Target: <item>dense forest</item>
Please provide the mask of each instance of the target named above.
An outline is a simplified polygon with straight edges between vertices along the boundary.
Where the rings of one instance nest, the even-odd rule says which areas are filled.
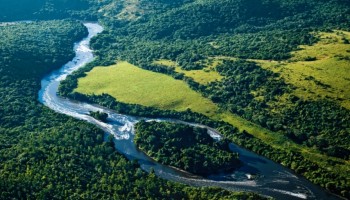
[[[47,19],[52,19],[77,18],[96,19],[96,15],[94,16],[90,14],[96,12],[91,12],[92,7],[90,6],[93,1],[87,0],[69,0],[71,1],[63,0],[32,0],[34,1],[20,0],[15,1],[7,0],[2,0],[0,10],[0,21],[28,20]]]
[[[0,62],[0,99],[0,192],[0,199],[104,199],[167,199],[171,197],[175,199],[192,199],[215,198],[238,199],[260,199],[258,195],[247,193],[235,193],[215,188],[195,188],[173,183],[157,178],[154,173],[147,173],[141,170],[136,162],[129,161],[123,156],[115,151],[113,141],[104,141],[104,132],[89,124],[54,112],[40,104],[37,100],[37,94],[40,88],[40,80],[47,73],[61,66],[74,56],[73,47],[74,42],[86,36],[87,32],[84,26],[76,21],[52,21],[10,24],[0,26],[1,55],[7,55]],[[102,113],[91,113],[97,117],[107,117]]]
[[[173,166],[185,170],[194,174],[207,175],[225,171],[232,170],[239,167],[238,155],[230,151],[229,146],[229,141],[224,139],[222,140],[216,141],[207,133],[207,129],[181,124],[176,124],[168,122],[151,122],[139,121],[135,127],[135,136],[134,140],[137,147],[143,151],[152,158],[163,164]]]
[[[318,40],[314,33],[319,31],[350,30],[350,2],[346,0],[249,0],[245,1],[231,0],[214,1],[210,0],[139,0],[134,4],[127,1],[104,0],[100,1],[84,0],[11,1],[5,0],[0,3],[0,21],[74,18],[82,20],[99,20],[106,30],[91,41],[98,59],[66,80],[60,87],[63,96],[96,103],[131,115],[170,117],[205,124],[221,131],[228,139],[284,165],[303,175],[311,181],[334,193],[350,198],[350,184],[345,165],[343,171],[332,170],[333,166],[348,163],[350,155],[350,126],[349,111],[330,99],[304,100],[292,95],[295,86],[286,83],[278,74],[261,68],[255,63],[244,59],[257,59],[283,61],[292,57],[291,52],[299,49],[299,45],[314,45]],[[71,21],[50,21],[0,26],[1,78],[0,124],[1,140],[1,198],[57,198],[61,197],[82,198],[131,198],[146,197],[150,198],[170,196],[188,198],[211,197],[213,190],[223,195],[234,195],[217,189],[197,189],[167,182],[141,171],[136,164],[132,163],[113,151],[112,144],[103,142],[103,133],[90,125],[53,113],[36,102],[36,98],[40,85],[40,77],[64,63],[73,56],[72,48],[73,42],[84,36],[87,32],[81,24]],[[95,66],[112,64],[117,60],[125,60],[142,68],[170,75],[186,82],[194,89],[218,104],[221,109],[242,117],[271,131],[283,134],[289,142],[304,147],[309,147],[329,157],[323,166],[313,162],[299,151],[271,146],[245,131],[240,131],[226,123],[212,120],[197,113],[167,111],[119,102],[108,95],[88,96],[71,92],[77,85],[77,79]],[[218,57],[229,57],[235,59],[221,62],[216,69],[225,79],[206,85],[202,85],[166,66],[153,63],[158,59],[174,60],[184,70],[201,69]],[[284,106],[279,105],[279,99],[286,97]],[[98,113],[90,113],[97,118],[102,116]],[[140,190],[140,184],[149,186]],[[122,183],[126,186],[122,188],[117,183]]]
[[[60,66],[74,57],[74,53],[71,49],[63,48],[61,47],[72,47],[72,42],[76,41],[87,34],[86,28],[82,25],[72,21],[66,21],[64,23],[53,21],[46,21],[48,22],[32,23],[24,22],[13,25],[0,26],[1,35],[0,46],[0,51],[2,58],[1,63],[2,73],[20,78],[41,78],[43,74],[46,74],[56,68],[59,68]],[[63,39],[59,40],[58,38],[64,35],[69,35],[71,39]],[[27,29],[32,30],[41,30],[37,33],[33,32],[27,32]],[[32,63],[36,66],[33,68]]]
[[[244,1],[226,0],[217,2],[207,1],[192,1],[180,7],[167,7],[160,13],[146,15],[138,20],[122,25],[112,27],[93,42],[93,46],[96,50],[96,54],[109,61],[113,58],[130,61],[142,67],[149,65],[150,61],[163,58],[176,61],[184,68],[188,69],[204,56],[223,55],[245,58],[268,59],[274,59],[278,60],[288,58],[290,51],[297,48],[301,44],[311,44],[317,40],[309,32],[319,29],[349,29],[349,2],[345,1],[266,1],[256,0]],[[164,0],[157,4],[166,4]],[[213,47],[214,42],[219,48]]]

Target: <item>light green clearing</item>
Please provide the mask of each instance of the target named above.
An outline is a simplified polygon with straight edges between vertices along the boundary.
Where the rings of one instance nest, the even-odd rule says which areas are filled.
[[[176,62],[169,60],[162,59],[160,60],[154,61],[155,64],[161,65],[169,67],[174,67],[175,71],[179,73],[183,73],[186,77],[190,77],[193,78],[194,81],[203,85],[207,84],[214,81],[219,81],[223,78],[219,73],[215,71],[215,66],[209,66],[201,70],[183,70]]]
[[[350,32],[340,31],[335,31],[332,33],[319,33],[317,34],[320,39],[318,43],[312,46],[300,46],[300,50],[292,53],[293,57],[286,61],[281,62],[258,60],[253,60],[261,65],[261,67],[280,74],[283,79],[288,83],[298,87],[293,93],[300,98],[310,100],[316,100],[322,98],[328,98],[339,103],[345,108],[350,109],[350,44],[345,44],[344,39],[350,40]],[[314,58],[315,60],[306,62],[307,58]],[[324,86],[320,85],[319,83],[324,84]]]
[[[98,94],[107,93],[114,97],[121,102],[136,104],[158,108],[166,110],[172,110],[183,111],[189,108],[190,109],[195,112],[206,114],[208,116],[212,116],[218,109],[218,107],[208,99],[204,98],[198,93],[189,88],[189,86],[184,82],[180,80],[176,80],[169,76],[141,69],[126,62],[118,62],[118,64],[108,67],[95,67],[94,69],[87,73],[87,76],[78,80],[78,87],[75,91],[80,93],[89,94]]]

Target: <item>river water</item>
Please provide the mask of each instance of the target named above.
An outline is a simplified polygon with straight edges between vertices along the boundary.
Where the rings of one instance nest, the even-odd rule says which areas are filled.
[[[85,103],[73,101],[57,96],[58,87],[60,82],[66,78],[65,77],[94,59],[93,53],[89,46],[90,39],[104,30],[99,24],[93,23],[86,23],[84,24],[88,29],[89,35],[81,41],[75,44],[74,49],[76,53],[74,59],[42,79],[42,87],[39,93],[39,101],[53,110],[96,125],[102,129],[107,133],[113,135],[117,151],[125,155],[130,160],[138,160],[143,170],[147,171],[154,170],[157,176],[168,180],[182,183],[194,186],[214,186],[234,191],[249,191],[256,192],[262,195],[273,197],[277,199],[338,199],[335,196],[330,194],[323,189],[314,185],[302,177],[295,174],[290,170],[270,160],[235,145],[231,144],[232,151],[239,153],[243,166],[233,173],[217,174],[205,178],[192,175],[188,173],[166,166],[160,164],[147,157],[143,152],[138,151],[133,142],[134,134],[134,124],[142,119],[149,120],[172,121],[174,120],[150,119],[123,115],[102,107]],[[108,123],[101,122],[89,116],[89,111],[100,111],[109,114]],[[214,131],[210,131],[210,135],[220,140],[220,135]],[[252,180],[251,175],[256,175]]]

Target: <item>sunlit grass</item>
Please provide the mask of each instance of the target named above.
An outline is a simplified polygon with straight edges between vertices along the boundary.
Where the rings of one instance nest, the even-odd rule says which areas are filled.
[[[218,107],[208,99],[201,96],[201,94],[194,91],[184,82],[180,80],[176,80],[169,76],[145,70],[137,67],[126,62],[118,62],[118,64],[107,67],[96,67],[91,71],[87,73],[87,76],[78,80],[78,88],[74,91],[87,94],[98,94],[107,93],[113,96],[119,101],[127,103],[138,104],[146,106],[154,107],[166,110],[170,110],[183,111],[190,108],[192,111],[212,116],[218,109]]]
[[[174,67],[176,72],[181,73],[182,73],[187,77],[191,77],[196,82],[204,85],[214,81],[219,81],[223,78],[219,73],[215,71],[215,67],[214,67],[211,65],[201,70],[183,70],[176,62],[169,60],[161,59],[163,60],[158,60],[153,62],[156,64],[157,64],[169,67]]]
[[[328,99],[338,102],[345,108],[350,109],[350,44],[346,44],[342,38],[350,40],[350,32],[340,31],[336,31],[333,33],[319,33],[320,41],[316,44],[312,46],[300,46],[301,50],[293,52],[293,56],[290,60],[282,62],[255,60],[254,61],[258,63],[264,68],[279,73],[286,82],[293,85],[297,88],[293,93],[300,98],[307,100]]]

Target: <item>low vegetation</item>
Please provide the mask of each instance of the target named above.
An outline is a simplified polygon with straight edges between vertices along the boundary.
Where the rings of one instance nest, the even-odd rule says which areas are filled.
[[[292,93],[303,100],[309,100],[313,101],[323,99],[336,102],[345,108],[350,110],[350,92],[349,88],[350,82],[349,76],[350,72],[350,46],[348,42],[350,39],[350,32],[333,30],[332,32],[322,32],[315,34],[319,39],[319,42],[311,46],[300,46],[300,50],[292,52],[292,58],[286,61],[278,62],[257,60],[256,62],[258,63],[264,68],[280,74],[283,79],[288,83],[296,87],[296,90]]]
[[[164,60],[160,60],[154,61],[154,64],[168,67],[174,69],[175,72],[182,74],[186,77],[192,78],[194,81],[202,85],[205,85],[211,82],[216,81],[220,81],[223,77],[216,71],[215,66],[216,65],[211,64],[202,69],[194,70],[185,70],[180,67],[176,62],[169,60],[168,60],[162,59]]]

